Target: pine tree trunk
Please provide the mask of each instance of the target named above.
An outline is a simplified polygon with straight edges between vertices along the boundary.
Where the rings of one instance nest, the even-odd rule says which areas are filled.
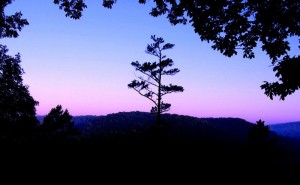
[[[156,121],[158,126],[160,126],[161,122],[161,88],[160,77],[159,79],[158,94],[158,102],[157,106],[158,106],[157,110],[157,114]]]
[[[158,102],[157,107],[158,105],[157,114],[156,122],[158,126],[161,126],[161,75],[162,71],[161,64],[162,59],[161,54],[160,52],[159,61],[159,75],[158,80],[159,78],[158,83]]]

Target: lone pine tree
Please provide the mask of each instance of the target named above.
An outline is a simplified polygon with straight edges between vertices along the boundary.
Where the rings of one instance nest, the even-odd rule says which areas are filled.
[[[155,35],[152,35],[151,38],[154,42],[152,44],[148,44],[145,53],[152,55],[157,58],[157,62],[146,62],[141,64],[137,61],[130,64],[144,76],[138,76],[138,80],[134,80],[127,86],[133,89],[141,95],[145,97],[153,102],[155,106],[151,108],[151,113],[156,113],[156,123],[161,125],[161,115],[162,113],[170,110],[171,104],[163,102],[162,99],[166,94],[177,92],[183,92],[184,90],[182,86],[175,85],[171,84],[167,85],[162,84],[162,77],[166,75],[170,75],[172,76],[178,73],[180,70],[176,68],[168,69],[174,65],[173,59],[167,58],[164,54],[163,56],[163,51],[174,48],[174,44],[168,43],[164,44],[164,39],[160,37],[156,37]]]

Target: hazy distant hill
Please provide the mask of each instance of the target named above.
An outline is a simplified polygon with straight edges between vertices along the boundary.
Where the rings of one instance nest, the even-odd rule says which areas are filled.
[[[74,122],[75,126],[78,125],[90,123],[92,121],[102,116],[86,115],[84,116],[74,116],[72,120]],[[36,116],[38,120],[40,123],[41,125],[43,122],[43,120],[45,116],[39,115],[37,116]]]
[[[284,123],[269,125],[270,129],[278,134],[283,136],[295,138],[299,138],[300,140],[300,122],[291,122],[287,123]]]

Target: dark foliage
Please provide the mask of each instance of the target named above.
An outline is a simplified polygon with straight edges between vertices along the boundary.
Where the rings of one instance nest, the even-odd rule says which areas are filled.
[[[53,2],[56,4],[58,4],[60,9],[63,9],[66,13],[66,17],[70,17],[74,19],[78,19],[82,16],[82,12],[84,8],[87,8],[86,3],[85,5],[84,0],[54,0]]]
[[[257,120],[256,126],[255,124],[251,130],[250,129],[249,136],[249,143],[253,145],[265,145],[267,141],[267,139],[270,133],[269,126],[265,125],[264,126],[264,121],[260,120],[258,122]]]
[[[4,14],[5,7],[10,4],[11,4],[13,0],[1,0],[0,3],[0,40],[1,38],[10,37],[18,37],[19,33],[18,32],[22,30],[22,29],[25,25],[29,25],[28,21],[26,19],[22,19],[22,14],[21,12],[17,12],[13,15],[8,16]]]
[[[274,67],[273,69],[279,79],[276,83],[265,82],[261,87],[271,99],[275,96],[279,96],[283,100],[287,96],[298,90],[300,86],[299,77],[300,72],[299,63],[299,56],[289,56],[290,44],[288,38],[295,37],[299,38],[300,32],[300,2],[291,0],[285,1],[275,0],[261,1],[245,0],[247,1],[237,0],[220,0],[216,1],[194,0],[154,0],[155,5],[150,13],[154,17],[166,15],[169,21],[173,25],[190,23],[194,28],[195,33],[197,33],[202,41],[212,42],[212,48],[219,51],[224,55],[230,57],[237,54],[239,50],[243,52],[243,58],[255,58],[254,49],[261,43],[261,48],[270,58]],[[117,2],[116,0],[103,0],[104,7],[111,8],[113,4]],[[73,11],[66,9],[67,15],[77,11],[81,12],[85,4]],[[144,4],[149,1],[143,0],[138,0],[139,3]],[[73,4],[81,2],[81,0],[72,0]]]
[[[264,166],[269,164],[280,165],[300,165],[299,154],[299,141],[292,141],[278,135],[271,131],[268,131],[267,126],[260,124],[253,124],[241,119],[235,118],[198,118],[187,116],[167,114],[162,114],[162,119],[173,126],[157,132],[153,129],[153,123],[155,120],[155,115],[143,112],[119,112],[121,113],[111,114],[94,118],[86,124],[78,124],[77,127],[82,134],[81,142],[85,144],[94,144],[91,146],[102,146],[104,151],[106,147],[119,148],[123,148],[137,152],[144,150],[154,154],[157,152],[172,155],[189,157],[196,161],[198,160],[204,163],[212,164],[216,162],[225,163],[228,165],[233,165],[237,163],[241,165],[245,165]]]
[[[72,117],[69,113],[67,109],[65,110],[63,110],[61,105],[57,105],[56,107],[51,109],[51,110],[44,118],[43,124],[41,125],[42,131],[56,138],[62,137],[66,137],[73,134],[77,133],[77,131],[74,127],[74,122],[72,121]]]
[[[21,61],[20,53],[14,56],[14,57],[7,55],[8,49],[4,46],[1,45],[0,48],[0,119],[1,131],[7,131],[12,129],[21,133],[18,134],[25,134],[38,126],[38,122],[35,116],[36,112],[35,106],[39,103],[33,99],[30,95],[28,90],[28,86],[24,85],[23,82],[22,76],[24,72],[20,65]]]
[[[157,116],[157,123],[161,125],[161,114],[170,110],[171,104],[162,102],[162,97],[170,93],[180,92],[184,91],[183,87],[176,85],[171,84],[167,85],[162,85],[162,77],[166,75],[170,75],[172,76],[178,73],[180,71],[177,68],[169,69],[168,68],[173,66],[174,63],[172,59],[166,57],[163,53],[164,50],[171,49],[175,46],[169,43],[164,44],[164,39],[160,37],[157,38],[155,35],[152,35],[151,38],[154,42],[152,44],[148,44],[146,49],[146,53],[151,55],[157,58],[159,60],[156,62],[146,62],[141,65],[138,61],[130,63],[135,69],[135,70],[139,72],[143,75],[138,77],[139,80],[134,80],[127,86],[133,89],[141,95],[152,101],[156,105],[151,109],[151,113],[155,113]]]
[[[265,90],[265,94],[271,98],[272,100],[274,96],[278,96],[283,100],[289,95],[293,93],[300,88],[300,58],[299,56],[290,58],[289,56],[285,56],[283,60],[279,62],[278,63],[273,69],[277,78],[279,78],[279,82],[269,83],[270,82],[265,82],[265,84],[261,85],[261,88]]]
[[[132,173],[139,175],[144,175],[149,178],[147,173],[151,173],[156,166],[158,173],[165,178],[174,180],[178,176],[182,177],[186,183],[186,178],[192,178],[194,182],[202,181],[206,176],[209,182],[215,182],[211,177],[212,174],[220,177],[222,183],[227,180],[235,180],[240,184],[240,177],[251,180],[270,178],[268,174],[282,177],[283,172],[289,173],[295,172],[299,169],[300,161],[296,162],[294,157],[299,156],[299,152],[292,155],[279,155],[281,150],[273,150],[267,157],[260,153],[259,157],[268,158],[272,160],[258,160],[249,149],[247,143],[247,135],[254,125],[244,120],[236,118],[197,118],[188,116],[165,114],[161,115],[165,121],[172,123],[172,127],[157,133],[153,131],[151,126],[155,118],[154,114],[142,112],[123,112],[102,116],[84,116],[74,117],[73,120],[81,120],[76,125],[82,135],[78,135],[75,145],[48,145],[44,142],[38,147],[23,150],[17,153],[18,155],[23,152],[17,160],[21,158],[31,164],[35,160],[44,167],[49,168],[49,166],[68,166],[74,170],[85,169],[88,176],[93,172],[98,173],[97,167],[109,173],[127,175],[131,178]],[[299,147],[299,142],[291,145],[290,141],[279,138],[282,146]],[[25,155],[30,156],[34,160],[27,161]],[[164,174],[167,170],[169,173]]]
[[[283,156],[283,152],[278,152],[278,148],[281,148],[281,151],[285,151],[285,155],[289,155],[289,157],[285,156],[287,158],[288,158],[296,164],[300,164],[300,160],[294,157],[294,153],[297,153],[299,156],[299,149],[294,148],[296,143],[299,144],[299,141],[297,142],[284,138],[273,133],[270,130],[269,126],[264,124],[264,121],[260,120],[256,122],[256,123],[250,130],[248,134],[249,154],[259,163],[263,164],[273,160],[280,155]]]

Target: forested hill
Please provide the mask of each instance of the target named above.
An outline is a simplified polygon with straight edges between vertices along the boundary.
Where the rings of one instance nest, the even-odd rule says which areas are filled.
[[[167,123],[167,127],[164,132],[165,136],[172,138],[176,138],[198,140],[223,141],[242,143],[247,142],[248,133],[254,124],[239,118],[200,118],[182,115],[170,114],[163,114],[162,119]],[[103,116],[88,115],[84,116],[74,116],[72,120],[76,128],[78,128],[81,135],[85,137],[96,139],[102,136],[136,136],[138,137],[146,134],[154,126],[155,120],[155,115],[145,112],[134,111],[132,112],[122,112],[110,114]],[[294,122],[292,123],[279,124],[273,125],[269,125],[271,132],[270,136],[278,138],[278,135],[300,138],[300,122]],[[38,119],[42,124],[44,116],[37,116]]]
[[[277,161],[274,163],[291,164],[300,164],[300,160],[298,157],[300,153],[299,141],[282,137],[271,131],[264,145],[257,144],[258,148],[249,145],[249,132],[256,124],[248,122],[239,118],[199,118],[188,116],[172,114],[162,114],[162,120],[166,123],[164,127],[157,130],[155,126],[155,115],[150,113],[142,112],[118,112],[120,113],[109,114],[105,116],[77,116],[73,117],[75,127],[79,131],[74,141],[79,146],[91,146],[92,149],[103,151],[116,151],[111,148],[117,149],[116,153],[123,151],[131,151],[130,155],[136,152],[141,152],[141,150],[146,149],[145,155],[157,155],[157,152],[167,155],[174,155],[173,152],[178,152],[177,157],[185,154],[186,159],[193,155],[193,159],[198,158],[202,163],[218,163],[243,164],[256,164],[255,161],[272,160]],[[43,117],[38,117],[41,122]],[[260,149],[259,146],[265,146]]]
[[[163,114],[162,118],[167,124],[164,134],[166,137],[197,140],[205,140],[239,142],[246,142],[248,133],[253,124],[242,119],[236,118],[201,118],[172,114]],[[120,113],[109,114],[106,116],[79,116],[73,118],[75,125],[84,136],[95,137],[102,135],[112,134],[115,135],[133,135],[140,136],[146,134],[153,126],[155,122],[155,115],[144,112],[118,112]]]
[[[238,118],[199,118],[188,116],[172,114],[163,114],[162,118],[166,123],[166,128],[163,133],[165,137],[189,140],[214,141],[241,143],[247,142],[248,131],[252,128],[253,124],[242,119]],[[145,112],[140,112],[137,111],[133,112],[122,112],[110,114],[103,116],[74,116],[73,119],[75,125],[83,136],[95,139],[99,137],[111,135],[116,136],[129,136],[139,137],[145,135],[154,126],[155,120],[155,115]],[[37,116],[42,124],[43,116]]]

